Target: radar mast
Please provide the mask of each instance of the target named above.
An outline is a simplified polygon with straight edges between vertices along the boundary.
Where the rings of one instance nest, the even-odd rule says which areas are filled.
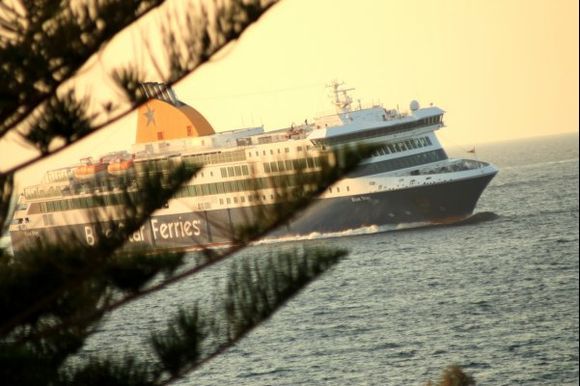
[[[338,113],[348,113],[352,111],[351,106],[352,102],[352,98],[348,94],[348,92],[354,90],[354,88],[341,88],[342,85],[344,85],[344,82],[339,82],[335,80],[330,83],[327,87],[332,88],[333,95],[334,99],[333,102],[336,108]]]

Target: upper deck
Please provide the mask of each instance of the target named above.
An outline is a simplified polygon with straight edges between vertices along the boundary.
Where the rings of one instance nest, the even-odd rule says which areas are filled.
[[[373,107],[371,108],[345,113],[336,114],[333,119],[334,125],[329,125],[329,119],[323,120],[325,127],[320,127],[321,123],[316,123],[318,129],[314,130],[308,137],[310,140],[328,145],[333,145],[401,132],[423,127],[430,127],[433,131],[443,126],[443,117],[444,111],[437,107],[422,108],[411,112],[411,114],[401,114],[394,110],[387,110],[381,107]]]
[[[206,127],[206,122],[189,110],[183,110],[185,104],[177,99],[172,91],[157,84],[149,84],[145,91],[157,90],[150,101],[157,101],[159,105],[146,105],[139,110],[138,137],[130,155],[126,151],[122,159],[131,158],[131,167],[137,172],[151,160],[163,168],[166,163],[176,160],[190,164],[226,167],[245,164],[250,167],[254,163],[272,162],[277,157],[306,158],[306,154],[294,154],[297,149],[308,149],[317,145],[321,149],[327,145],[331,146],[392,135],[391,141],[394,145],[405,140],[400,133],[419,128],[431,131],[441,128],[444,111],[437,107],[420,108],[417,102],[413,101],[410,106],[411,113],[401,113],[396,109],[388,110],[381,106],[353,109],[347,92],[351,89],[342,89],[336,81],[332,86],[334,90],[337,113],[320,117],[311,122],[306,121],[302,124],[267,132],[261,127],[251,127],[216,133]],[[100,182],[93,183],[90,178],[78,179],[75,172],[80,165],[72,166],[48,172],[41,183],[25,188],[24,195],[27,200],[42,200],[94,191]],[[159,134],[153,140],[139,140],[139,132],[157,130]],[[396,155],[392,157],[406,156],[413,152],[423,151],[422,146],[412,146],[413,142],[408,148],[408,154]],[[169,111],[174,111],[183,121],[170,119]],[[98,178],[110,178],[114,186],[115,176],[109,176],[104,173]],[[104,155],[98,163],[107,163],[111,157]],[[181,131],[174,128],[185,124]],[[94,171],[87,169],[88,177]],[[400,152],[392,150],[393,155]],[[166,133],[168,127],[173,129]]]

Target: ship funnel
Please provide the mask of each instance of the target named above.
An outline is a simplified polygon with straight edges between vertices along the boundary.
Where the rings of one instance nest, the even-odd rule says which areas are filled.
[[[136,144],[141,144],[162,141],[167,141],[212,135],[215,133],[212,127],[209,123],[198,111],[178,100],[173,90],[164,83],[149,82],[140,84],[140,90],[150,99],[139,108],[137,127]]]

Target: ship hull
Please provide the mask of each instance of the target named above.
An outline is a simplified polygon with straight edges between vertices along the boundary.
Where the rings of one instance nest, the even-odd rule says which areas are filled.
[[[449,182],[367,194],[324,200],[306,211],[304,215],[294,221],[285,233],[308,234],[313,232],[330,233],[372,226],[411,224],[443,224],[461,221],[472,214],[480,196],[496,173],[477,177]]]
[[[267,236],[272,238],[309,235],[313,233],[335,233],[364,227],[409,224],[446,224],[460,221],[471,215],[481,194],[496,173],[465,179],[404,189],[376,192],[358,195],[321,199],[300,214],[286,225],[279,228]],[[230,244],[238,226],[254,222],[258,212],[251,208],[233,208],[219,210],[160,215],[155,215],[129,237],[126,249],[141,248],[188,250]],[[97,244],[100,234],[103,238],[110,232],[96,224],[71,225],[12,231],[11,235],[13,248],[16,252],[40,239],[61,243],[76,239],[89,246]]]

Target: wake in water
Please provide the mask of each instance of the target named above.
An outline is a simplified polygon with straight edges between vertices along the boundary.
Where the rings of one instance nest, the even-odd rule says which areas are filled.
[[[357,236],[391,232],[405,231],[410,230],[427,229],[444,226],[447,227],[452,226],[473,225],[497,219],[500,216],[492,212],[479,212],[461,221],[450,224],[435,224],[428,222],[423,222],[405,223],[379,226],[375,225],[369,226],[337,232],[322,233],[316,232],[306,235],[300,235],[280,237],[268,237],[251,243],[251,245],[259,245],[280,243],[313,240],[317,240],[350,236]],[[218,250],[230,247],[232,244],[223,243],[200,248],[192,247],[187,250],[191,252],[198,251],[204,249],[214,249]],[[10,240],[10,236],[0,237],[0,247],[7,247],[11,255]]]
[[[314,240],[347,236],[351,236],[373,234],[388,231],[385,227],[373,225],[373,226],[364,227],[337,232],[322,233],[316,232],[306,235],[289,236],[272,238],[267,237],[251,244],[253,245],[258,245],[274,243],[298,241],[310,240]],[[391,226],[391,230],[395,230]]]
[[[497,220],[500,216],[493,212],[481,212],[476,213],[465,219],[451,224],[436,224],[429,222],[404,223],[393,225],[387,225],[379,226],[375,225],[337,232],[322,233],[316,232],[306,235],[300,235],[280,237],[268,237],[252,243],[252,245],[259,245],[310,240],[316,240],[349,236],[355,236],[366,235],[389,232],[394,232],[410,230],[424,229],[443,226],[447,227],[479,224],[484,222]]]

